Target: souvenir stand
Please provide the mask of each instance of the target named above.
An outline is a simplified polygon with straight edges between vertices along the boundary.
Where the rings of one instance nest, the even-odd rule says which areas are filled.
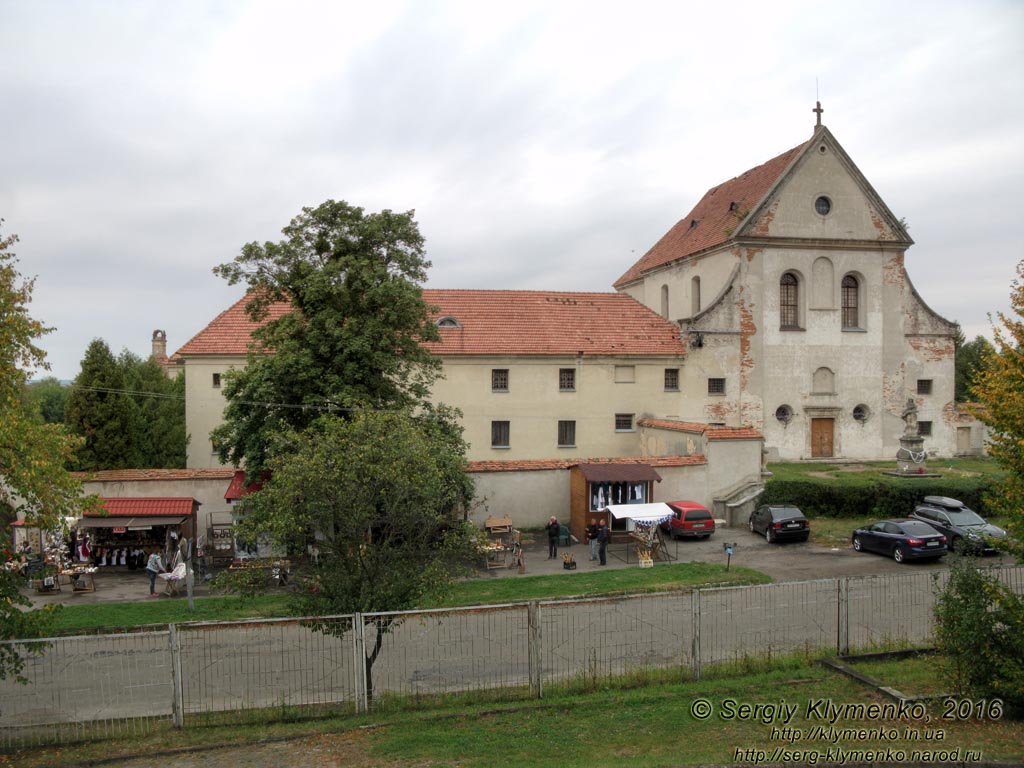
[[[570,468],[570,532],[580,541],[586,541],[586,529],[591,520],[599,521],[603,519],[610,529],[613,543],[619,543],[630,540],[630,529],[626,518],[616,518],[607,511],[610,505],[644,505],[651,499],[653,494],[653,482],[661,482],[661,476],[647,463],[604,463],[594,462],[578,464]]]
[[[87,512],[75,525],[71,564],[67,576],[78,591],[90,591],[95,588],[94,575],[105,568],[123,567],[133,570],[143,570],[150,554],[158,552],[165,562],[181,538],[193,539],[196,528],[196,517],[200,503],[191,497],[165,497],[161,498],[102,498],[102,510]]]
[[[660,524],[670,519],[674,510],[666,504],[660,503],[612,505],[606,507],[613,519],[624,521],[629,537],[627,542],[625,562],[630,563],[634,552],[640,567],[651,567],[655,561],[670,561],[675,559],[665,546],[660,529]]]

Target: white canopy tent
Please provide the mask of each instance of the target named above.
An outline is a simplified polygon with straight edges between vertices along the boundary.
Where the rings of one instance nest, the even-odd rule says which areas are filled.
[[[647,503],[645,504],[630,504],[610,505],[606,507],[615,519],[628,519],[627,530],[633,530],[633,523],[650,524],[656,524],[670,519],[673,513],[673,509],[664,503]]]

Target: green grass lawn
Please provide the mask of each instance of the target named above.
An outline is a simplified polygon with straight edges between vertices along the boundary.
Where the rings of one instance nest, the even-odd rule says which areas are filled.
[[[837,705],[885,702],[867,688],[805,659],[773,659],[773,668],[742,672],[737,668],[712,670],[699,681],[684,680],[678,670],[641,680],[606,680],[584,691],[573,685],[547,687],[543,700],[489,701],[476,697],[433,704],[427,709],[393,707],[366,715],[335,715],[308,722],[249,722],[228,727],[191,727],[179,732],[163,726],[150,735],[57,748],[36,748],[0,756],[0,764],[30,768],[50,768],[74,763],[153,755],[153,764],[175,765],[175,755],[157,756],[158,751],[217,745],[233,748],[252,743],[252,755],[212,751],[192,754],[207,765],[224,765],[229,758],[247,766],[267,741],[290,739],[283,748],[300,764],[305,760],[349,766],[453,766],[483,768],[503,764],[579,768],[755,763],[753,758],[736,757],[738,750],[788,748],[824,753],[829,749],[857,750],[890,748],[910,751],[916,749],[969,749],[982,751],[982,760],[1014,763],[1024,757],[1024,721],[974,719],[942,721],[942,703],[931,705],[930,721],[838,719],[835,728],[881,728],[899,731],[896,741],[867,737],[834,741],[812,735],[812,727],[830,727],[828,720],[818,720],[807,710],[810,702],[825,700]],[[798,708],[790,722],[769,722],[766,712],[745,718],[722,716],[742,705],[778,705],[781,701]],[[698,700],[710,703],[712,715],[704,720],[694,718],[692,707]],[[791,742],[771,730],[784,725],[799,730],[803,739]],[[777,760],[760,762],[806,764],[809,760]]]
[[[867,660],[850,660],[845,663],[855,670],[871,677],[883,684],[891,687],[908,696],[933,695],[950,691],[950,685],[942,673],[943,658],[934,653]]]
[[[895,458],[891,461],[850,463],[785,463],[769,464],[767,469],[772,472],[773,479],[792,480],[811,478],[819,478],[846,484],[871,484],[880,480],[891,481],[884,473],[895,469]],[[958,478],[982,475],[1001,477],[1005,472],[994,460],[984,457],[969,457],[950,459],[930,459],[927,464],[928,470],[950,478]]]
[[[444,600],[431,602],[421,607],[444,607],[515,602],[537,599],[679,590],[701,586],[754,584],[769,583],[772,578],[755,570],[733,566],[727,571],[723,564],[675,563],[647,569],[631,568],[597,572],[578,572],[539,576],[491,577],[483,576],[458,582]],[[104,603],[63,607],[55,613],[55,631],[63,635],[106,629],[198,621],[281,617],[289,615],[288,594],[276,593],[248,598],[230,596],[195,599],[196,612],[189,612],[186,600]]]

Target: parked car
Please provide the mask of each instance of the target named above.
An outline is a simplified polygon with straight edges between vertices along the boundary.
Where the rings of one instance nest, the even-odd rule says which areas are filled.
[[[909,559],[934,559],[943,556],[948,550],[946,536],[922,521],[911,519],[896,519],[876,522],[856,530],[852,534],[852,546],[857,551],[870,551],[892,556],[897,562],[903,562]]]
[[[710,511],[705,506],[693,501],[673,501],[666,504],[673,510],[671,518],[661,524],[662,531],[668,534],[674,539],[683,537],[708,539],[715,531],[715,521]]]
[[[767,505],[757,508],[749,517],[749,527],[752,532],[764,535],[768,542],[791,540],[807,541],[809,537],[810,527],[809,521],[797,507],[789,505]]]
[[[947,537],[950,549],[981,554],[997,552],[993,542],[1006,537],[1006,531],[990,523],[958,500],[942,496],[926,496],[921,504],[917,506],[910,517],[925,522]]]

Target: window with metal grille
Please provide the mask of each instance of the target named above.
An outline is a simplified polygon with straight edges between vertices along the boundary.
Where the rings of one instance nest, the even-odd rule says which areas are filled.
[[[615,414],[615,431],[620,432],[633,431],[633,414]]]
[[[575,391],[575,374],[576,372],[574,368],[559,368],[559,391]]]
[[[724,395],[726,391],[726,380],[723,378],[708,378],[708,394],[715,395]]]
[[[664,389],[667,391],[679,391],[679,370],[675,368],[667,368],[664,372]]]
[[[221,388],[221,373],[212,373],[212,386],[215,388]]]
[[[852,329],[860,327],[859,312],[859,285],[857,279],[851,275],[847,275],[842,280],[841,287],[842,297],[842,325],[843,329]]]
[[[492,391],[499,392],[507,392],[509,388],[509,369],[492,369]]]
[[[780,326],[784,329],[799,329],[799,286],[797,278],[791,273],[786,272],[780,279]]]
[[[491,441],[492,448],[508,448],[510,445],[510,421],[491,421],[492,434]]]
[[[558,420],[558,447],[575,447],[576,422],[573,420]]]
[[[922,395],[928,395],[932,394],[932,380],[928,379],[919,379],[917,382],[917,394]]]
[[[932,433],[932,421],[918,421],[918,434],[921,436],[930,436]]]

